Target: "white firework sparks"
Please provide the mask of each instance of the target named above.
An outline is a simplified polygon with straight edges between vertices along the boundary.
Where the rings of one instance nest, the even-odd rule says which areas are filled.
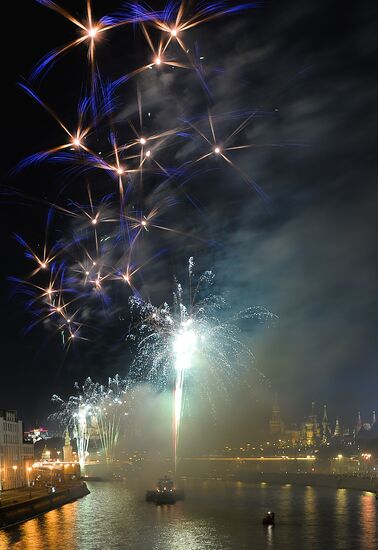
[[[209,381],[203,388],[208,395],[215,386],[226,388],[233,378],[239,374],[242,362],[247,356],[249,367],[253,361],[253,355],[250,349],[243,344],[237,322],[243,319],[255,319],[262,323],[272,320],[275,316],[262,307],[253,307],[232,315],[226,300],[223,296],[210,292],[214,281],[214,274],[210,271],[203,272],[194,286],[193,259],[189,259],[189,281],[188,290],[185,294],[180,283],[176,282],[172,308],[166,303],[160,308],[134,297],[130,298],[134,324],[131,338],[137,341],[137,352],[131,374],[135,380],[146,378],[160,388],[173,387],[174,398],[173,413],[173,434],[174,458],[176,463],[180,427],[184,404],[186,379],[197,380],[199,375]],[[189,298],[186,306],[184,302],[186,293]],[[202,376],[204,369],[207,376]]]
[[[126,399],[127,385],[126,381],[115,374],[114,378],[109,378],[106,386],[100,385],[88,377],[81,387],[75,382],[76,395],[70,396],[66,402],[56,394],[52,398],[53,402],[59,403],[60,410],[49,417],[54,420],[58,420],[63,426],[70,428],[76,443],[79,463],[84,472],[87,461],[88,451],[90,439],[96,435],[100,440],[106,463],[113,463],[119,438],[122,418],[127,414],[126,409],[127,403]]]

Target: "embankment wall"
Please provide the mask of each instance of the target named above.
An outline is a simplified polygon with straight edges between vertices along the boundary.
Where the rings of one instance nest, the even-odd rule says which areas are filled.
[[[85,483],[73,486],[62,490],[56,493],[51,494],[5,506],[0,507],[0,529],[22,522],[59,507],[63,505],[76,500],[90,493]]]

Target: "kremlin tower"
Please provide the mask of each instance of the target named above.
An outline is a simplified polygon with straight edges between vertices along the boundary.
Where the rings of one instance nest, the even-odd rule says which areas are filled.
[[[65,434],[65,444],[63,448],[63,461],[66,462],[72,462],[73,460],[73,455],[71,443],[69,435],[68,428],[67,427]]]
[[[339,422],[339,418],[337,416],[336,421],[335,428],[334,432],[333,437],[340,437],[341,435],[341,430]]]
[[[358,412],[358,416],[356,428],[356,434],[357,436],[360,430],[361,430],[362,426],[361,414],[359,410]]]
[[[323,444],[327,443],[329,439],[331,436],[331,429],[327,413],[327,407],[325,404],[323,407],[322,433],[322,442]]]

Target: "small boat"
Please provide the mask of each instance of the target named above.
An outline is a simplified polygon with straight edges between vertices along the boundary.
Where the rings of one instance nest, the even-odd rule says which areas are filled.
[[[274,525],[275,523],[275,516],[274,512],[271,512],[269,511],[262,521],[263,525]]]
[[[158,480],[157,486],[155,490],[147,490],[145,500],[148,502],[154,502],[158,505],[169,504],[175,504],[179,500],[184,500],[185,496],[183,490],[176,490],[173,480],[166,476]]]

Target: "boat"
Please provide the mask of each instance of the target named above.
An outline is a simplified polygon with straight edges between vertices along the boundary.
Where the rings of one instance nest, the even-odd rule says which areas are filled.
[[[262,521],[263,525],[274,525],[275,523],[275,516],[274,512],[271,512],[269,511]]]
[[[157,483],[156,489],[147,491],[145,499],[148,502],[155,502],[156,505],[171,504],[175,504],[179,500],[184,500],[185,496],[183,491],[175,488],[173,480],[167,476],[163,476]]]

